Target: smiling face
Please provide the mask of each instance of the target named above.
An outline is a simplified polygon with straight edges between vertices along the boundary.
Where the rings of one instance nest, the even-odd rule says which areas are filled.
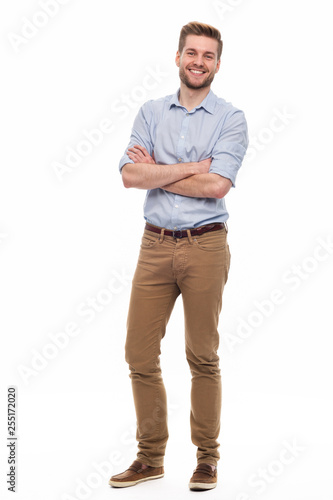
[[[220,60],[217,60],[218,52],[218,44],[217,40],[205,36],[187,35],[185,45],[181,54],[177,50],[176,63],[179,68],[179,74],[181,82],[189,88],[198,90],[210,86],[214,78],[220,67]]]

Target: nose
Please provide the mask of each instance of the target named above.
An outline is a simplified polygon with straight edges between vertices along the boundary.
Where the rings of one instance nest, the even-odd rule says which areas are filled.
[[[203,56],[199,54],[197,54],[195,60],[194,59],[194,64],[201,67],[203,66]]]

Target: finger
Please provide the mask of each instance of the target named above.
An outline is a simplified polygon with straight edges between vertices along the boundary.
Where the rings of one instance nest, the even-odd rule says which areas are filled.
[[[141,152],[138,152],[132,149],[133,150],[128,150],[128,155],[132,155],[136,157],[136,158],[141,160],[145,158],[144,157]]]
[[[146,160],[150,160],[151,158],[150,154],[148,152],[143,146],[138,145],[134,147],[137,148],[137,153],[142,155],[142,158]]]
[[[128,155],[130,159],[131,160],[135,163],[141,163],[141,160],[138,158],[134,156],[130,155]]]
[[[139,145],[135,145],[134,148],[136,148],[140,150],[144,155],[148,155],[148,151],[143,146]]]
[[[129,148],[128,151],[130,151],[136,154],[140,154],[139,153],[141,154],[141,150],[137,149],[135,145],[134,147]]]
[[[143,160],[144,160],[150,157],[149,156],[147,152],[147,157],[141,150],[141,149],[136,148],[136,146],[134,146],[134,147],[129,149],[128,151],[132,151],[134,155],[135,154],[140,158]]]

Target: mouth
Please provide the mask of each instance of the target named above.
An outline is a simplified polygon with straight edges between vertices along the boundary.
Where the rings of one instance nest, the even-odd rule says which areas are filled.
[[[190,73],[197,76],[201,76],[201,75],[205,74],[205,71],[193,69],[189,69]]]

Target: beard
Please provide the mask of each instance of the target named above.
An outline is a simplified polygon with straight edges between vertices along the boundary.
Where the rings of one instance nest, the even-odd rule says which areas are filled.
[[[215,75],[214,73],[208,73],[206,77],[202,82],[194,83],[190,80],[186,74],[185,69],[181,67],[179,69],[179,75],[181,82],[185,85],[190,89],[198,90],[210,86],[214,79]]]

